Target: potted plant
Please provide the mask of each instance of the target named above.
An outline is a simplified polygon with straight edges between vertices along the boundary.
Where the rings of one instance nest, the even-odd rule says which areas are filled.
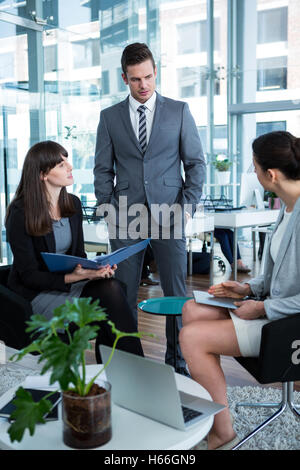
[[[232,163],[231,162],[225,154],[217,154],[213,163],[214,166],[217,171],[217,180],[220,185],[225,185],[230,183],[230,173],[229,169]]]
[[[97,378],[109,364],[119,339],[128,336],[141,338],[146,333],[125,333],[117,330],[112,322],[108,322],[115,336],[111,354],[107,362],[91,380],[86,379],[86,368],[85,351],[91,348],[91,340],[95,339],[100,327],[98,323],[106,320],[106,314],[99,305],[99,300],[92,302],[92,298],[74,298],[73,303],[68,301],[54,310],[53,318],[48,320],[42,315],[33,315],[28,323],[27,331],[31,333],[36,338],[31,344],[15,355],[11,359],[20,360],[25,354],[37,352],[41,355],[38,361],[43,363],[41,374],[51,371],[49,385],[58,382],[62,395],[63,435],[63,440],[66,445],[76,448],[90,448],[102,445],[110,440],[112,434],[111,425],[110,383],[104,382],[99,385],[95,383]],[[16,398],[13,402],[16,408],[10,417],[13,421],[8,430],[11,441],[21,441],[27,428],[32,436],[35,431],[36,424],[45,422],[44,416],[50,411],[52,404],[47,398],[58,390],[49,392],[41,401],[35,403],[29,392],[19,387],[16,393]],[[66,333],[61,335],[62,330]]]
[[[266,193],[268,200],[269,208],[272,209],[280,209],[281,205],[280,200],[276,194],[275,192],[267,191]]]

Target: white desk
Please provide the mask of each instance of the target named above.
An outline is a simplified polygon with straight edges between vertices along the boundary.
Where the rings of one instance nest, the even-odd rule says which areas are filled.
[[[214,223],[215,227],[220,228],[226,228],[233,229],[234,233],[233,260],[233,272],[234,280],[238,279],[237,278],[237,229],[242,228],[260,226],[266,226],[276,222],[279,214],[279,210],[265,210],[243,209],[245,210],[238,211],[218,212],[214,213]]]
[[[90,223],[84,222],[83,225],[84,242],[85,246],[85,251],[90,252],[94,252],[109,253],[109,238],[108,234],[107,225],[104,221],[101,221],[96,223]]]
[[[112,439],[106,444],[96,449],[99,450],[185,450],[190,449],[204,438],[211,428],[213,421],[213,417],[206,418],[193,426],[187,431],[181,431],[137,414],[113,404],[112,407]],[[0,449],[25,450],[72,450],[64,444],[62,438],[62,421],[60,420],[37,426],[34,436],[31,437],[27,430],[21,443],[11,443],[7,431],[9,424],[5,419],[0,418]],[[175,373],[178,389],[198,396],[210,400],[212,399],[205,389],[193,380]],[[27,377],[26,386],[32,388],[45,387],[45,380],[46,376],[42,376],[38,385],[37,378],[31,383]],[[17,387],[15,387],[0,397],[0,407],[12,398]],[[87,367],[88,377],[92,377],[99,369],[100,365],[91,365]],[[101,374],[101,378],[105,380],[105,374]]]
[[[185,229],[185,234],[187,239],[189,243],[189,267],[188,271],[189,275],[192,275],[192,238],[199,238],[201,234],[206,233],[210,233],[210,286],[213,282],[213,268],[214,246],[214,238],[213,234],[214,230],[214,215],[204,214],[200,216],[196,213],[193,218],[188,220]]]

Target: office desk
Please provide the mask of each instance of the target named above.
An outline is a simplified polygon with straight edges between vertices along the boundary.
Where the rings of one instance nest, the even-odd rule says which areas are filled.
[[[193,218],[188,220],[185,229],[185,235],[188,241],[189,251],[189,265],[188,274],[192,276],[192,238],[199,238],[202,233],[210,233],[210,286],[213,282],[213,267],[214,245],[214,214],[201,214],[200,216],[196,213]]]
[[[83,225],[84,243],[86,252],[92,252],[105,253],[105,254],[109,252],[109,238],[108,234],[107,225],[105,221],[99,221],[101,222],[91,223],[84,222]]]
[[[259,226],[266,226],[276,222],[279,214],[279,210],[266,210],[244,209],[245,210],[238,211],[218,212],[214,213],[214,223],[215,227],[220,228],[224,228],[233,229],[234,233],[233,260],[233,275],[235,281],[237,278],[237,228],[243,228]]]

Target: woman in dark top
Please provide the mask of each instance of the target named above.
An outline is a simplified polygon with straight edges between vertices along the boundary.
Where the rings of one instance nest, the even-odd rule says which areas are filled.
[[[31,302],[33,312],[42,314],[49,318],[56,307],[75,297],[91,297],[95,300],[99,299],[100,306],[106,309],[107,318],[114,322],[117,328],[126,332],[136,331],[134,318],[126,299],[123,286],[112,277],[117,267],[108,265],[97,270],[84,269],[79,265],[69,274],[49,272],[41,256],[41,252],[62,253],[76,256],[85,257],[82,224],[82,212],[80,200],[76,196],[67,193],[66,187],[73,184],[72,167],[68,160],[68,153],[60,144],[50,141],[36,143],[28,152],[24,162],[21,179],[14,198],[7,210],[6,222],[7,238],[12,250],[14,258],[8,282],[10,288]],[[96,356],[97,362],[101,361],[98,345],[102,343],[112,347],[114,336],[105,322],[101,322],[96,345]],[[117,348],[140,355],[144,355],[139,338],[121,338]]]

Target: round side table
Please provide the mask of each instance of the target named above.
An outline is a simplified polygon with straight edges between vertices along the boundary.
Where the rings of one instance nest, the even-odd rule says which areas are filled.
[[[193,297],[181,297],[172,296],[166,297],[153,298],[145,300],[139,303],[138,307],[144,312],[156,315],[172,316],[173,322],[173,331],[174,353],[174,364],[175,372],[177,369],[177,338],[176,317],[182,315],[182,308],[184,304],[187,300],[191,299]]]

